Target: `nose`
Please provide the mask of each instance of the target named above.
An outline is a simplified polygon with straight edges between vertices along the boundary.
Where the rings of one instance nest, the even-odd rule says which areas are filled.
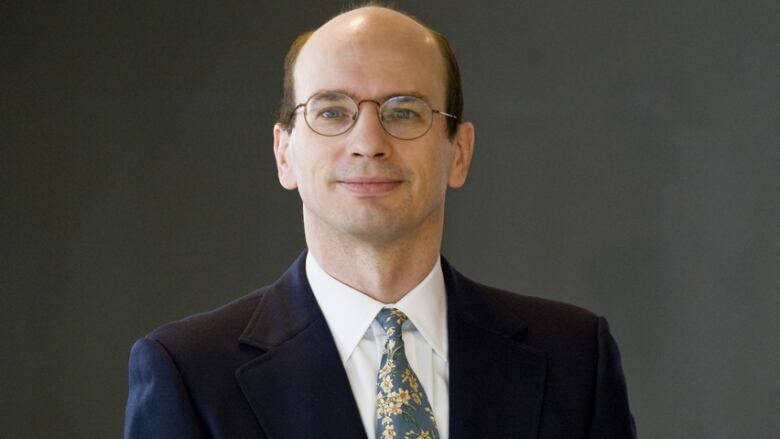
[[[371,100],[365,100],[358,104],[359,110],[355,124],[350,131],[348,138],[348,148],[351,155],[356,157],[377,158],[388,158],[392,150],[392,145],[390,142],[389,136],[382,126],[379,117],[379,103]]]

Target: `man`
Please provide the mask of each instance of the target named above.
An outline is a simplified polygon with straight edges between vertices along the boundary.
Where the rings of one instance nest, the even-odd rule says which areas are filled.
[[[281,185],[300,194],[308,249],[277,282],[214,311],[166,325],[135,343],[130,358],[130,386],[125,433],[130,438],[569,438],[630,438],[635,436],[617,349],[604,320],[576,307],[491,289],[465,278],[440,257],[446,189],[465,184],[474,145],[474,126],[461,120],[462,102],[457,65],[445,39],[404,14],[380,7],[363,7],[339,15],[312,33],[302,35],[292,46],[286,65],[285,95],[274,133],[274,149]]]

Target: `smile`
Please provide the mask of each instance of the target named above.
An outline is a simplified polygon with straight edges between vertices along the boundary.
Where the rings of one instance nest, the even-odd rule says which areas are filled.
[[[338,185],[350,192],[358,195],[369,196],[383,195],[392,191],[401,185],[402,181],[398,180],[383,178],[375,178],[368,177],[364,178],[353,178],[337,181]]]

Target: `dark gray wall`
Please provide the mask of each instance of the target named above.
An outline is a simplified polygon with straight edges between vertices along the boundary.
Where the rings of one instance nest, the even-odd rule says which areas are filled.
[[[706,438],[769,437],[779,431],[780,309],[780,226],[778,129],[780,88],[780,12],[777,2],[538,1],[485,3],[441,1],[397,3],[449,36],[462,64],[468,116],[477,125],[477,153],[467,188],[450,194],[444,254],[462,271],[486,283],[578,304],[608,317],[622,349],[633,409],[643,438]],[[216,306],[275,279],[303,247],[298,198],[277,185],[271,151],[273,113],[280,94],[281,60],[291,38],[335,12],[342,2],[144,2],[22,2],[0,5],[0,120],[2,203],[0,430],[8,438],[118,437],[123,423],[127,352],[133,340],[164,322]]]

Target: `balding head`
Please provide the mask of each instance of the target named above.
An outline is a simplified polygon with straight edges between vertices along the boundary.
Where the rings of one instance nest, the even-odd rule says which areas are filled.
[[[412,69],[417,75],[429,75],[435,88],[439,88],[443,99],[431,103],[434,107],[455,115],[459,118],[447,121],[449,135],[454,136],[462,113],[463,101],[457,62],[445,38],[407,15],[384,7],[369,6],[350,10],[333,18],[315,31],[302,34],[293,43],[286,57],[283,96],[279,112],[278,123],[290,130],[295,126],[292,114],[296,105],[304,101],[315,91],[311,89],[323,67],[333,65],[334,57],[341,64],[349,64],[359,70],[365,66],[364,73],[368,76],[371,65],[379,65],[378,61],[391,59]],[[332,84],[331,89],[342,89],[344,84]],[[374,78],[363,77],[366,82],[376,82]],[[318,88],[322,88],[323,84],[317,83]],[[396,90],[397,93],[411,90]]]

